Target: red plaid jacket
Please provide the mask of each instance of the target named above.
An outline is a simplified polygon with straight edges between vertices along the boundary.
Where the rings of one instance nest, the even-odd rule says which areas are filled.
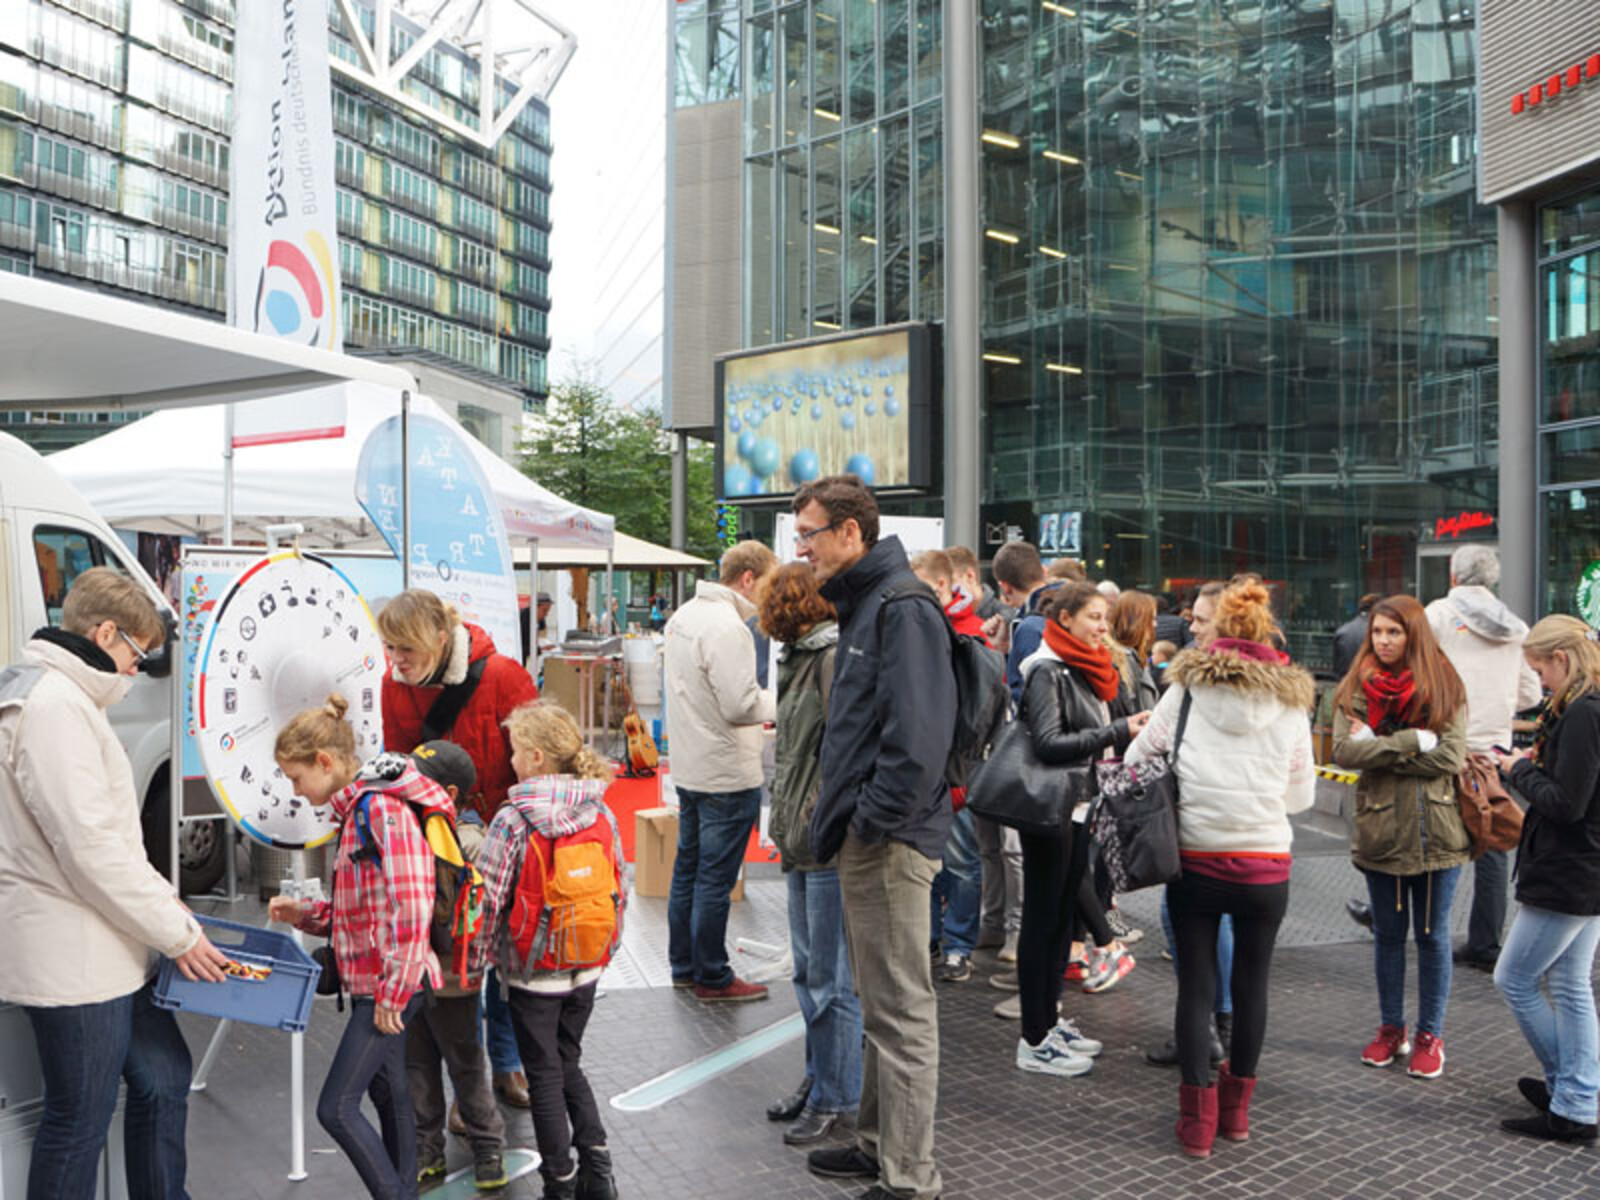
[[[428,941],[436,888],[434,856],[407,801],[450,806],[448,795],[416,770],[405,755],[381,754],[365,765],[355,781],[334,796],[330,805],[342,826],[334,868],[333,900],[312,905],[298,926],[307,933],[331,938],[344,989],[353,996],[372,996],[380,1006],[401,1010],[426,980],[438,987],[443,975]],[[352,861],[362,845],[356,821],[348,818],[361,795],[368,793],[371,833],[381,851],[381,861]]]

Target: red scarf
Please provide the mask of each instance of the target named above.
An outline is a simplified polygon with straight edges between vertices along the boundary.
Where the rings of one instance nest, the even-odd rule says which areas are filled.
[[[1411,726],[1410,712],[1415,694],[1415,682],[1411,671],[1407,669],[1397,674],[1382,670],[1375,671],[1364,680],[1362,685],[1367,699],[1367,725],[1380,735]]]
[[[1063,662],[1084,676],[1098,698],[1108,704],[1119,696],[1121,677],[1113,662],[1109,649],[1103,645],[1091,646],[1072,635],[1054,619],[1045,623],[1044,642]]]

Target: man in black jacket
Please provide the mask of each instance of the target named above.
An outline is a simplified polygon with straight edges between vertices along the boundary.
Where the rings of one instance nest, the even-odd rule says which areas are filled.
[[[1333,659],[1335,676],[1342,680],[1359,656],[1366,639],[1371,610],[1381,597],[1377,594],[1366,594],[1361,597],[1354,617],[1337,628],[1333,636]]]
[[[853,971],[860,996],[866,1039],[856,1145],[811,1152],[810,1170],[828,1177],[878,1179],[863,1200],[938,1196],[941,1184],[932,1148],[938,1074],[938,1026],[929,955],[930,891],[953,816],[943,771],[953,738],[958,701],[946,617],[931,594],[884,601],[887,588],[918,584],[898,537],[878,540],[879,511],[871,492],[854,476],[834,476],[803,486],[795,497],[797,554],[812,564],[825,596],[837,609],[841,633],[821,759],[822,786],[810,829],[817,861],[837,860]]]

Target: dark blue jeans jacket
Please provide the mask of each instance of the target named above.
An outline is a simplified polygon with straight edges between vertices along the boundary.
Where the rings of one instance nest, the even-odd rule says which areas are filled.
[[[679,835],[668,906],[670,968],[673,979],[715,988],[726,986],[734,979],[725,942],[731,892],[738,878],[748,840],[760,812],[761,789],[755,788],[729,793],[705,793],[679,788]]]

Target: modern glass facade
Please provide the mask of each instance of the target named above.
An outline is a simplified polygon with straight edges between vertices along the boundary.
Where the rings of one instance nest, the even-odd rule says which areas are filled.
[[[94,286],[221,319],[225,312],[234,0],[8,0],[0,5],[0,268]],[[350,348],[418,347],[497,376],[534,400],[547,392],[550,145],[548,108],[536,100],[525,109],[493,154],[427,127],[425,121],[365,93],[335,73],[333,91],[346,346]],[[475,122],[479,73],[464,53],[443,44],[428,54],[407,87]],[[100,423],[27,412],[0,416],[44,448],[58,448],[98,431]],[[331,52],[354,57],[339,29],[339,4],[329,0]],[[398,21],[392,31],[396,55],[415,39],[415,28]],[[356,1],[371,33],[372,8]]]
[[[1293,650],[1313,665],[1328,656],[1325,632],[1350,614],[1360,593],[1417,589],[1443,517],[1496,510],[1495,216],[1476,202],[1473,0],[1272,0],[1155,5],[1138,0],[985,0],[981,4],[981,230],[948,232],[982,239],[984,500],[1016,523],[1060,512],[1082,513],[1082,554],[1095,574],[1154,591],[1251,569],[1279,583]],[[939,4],[929,0],[825,0],[783,5],[746,2],[748,344],[942,314]]]
[[[1592,188],[1542,207],[1539,214],[1540,377],[1538,456],[1542,546],[1539,599],[1541,611],[1577,613],[1576,588],[1585,569],[1600,561],[1600,190]]]
[[[687,107],[720,102],[738,97],[740,93],[740,0],[678,0],[672,11],[674,48],[673,77],[674,107]]]

